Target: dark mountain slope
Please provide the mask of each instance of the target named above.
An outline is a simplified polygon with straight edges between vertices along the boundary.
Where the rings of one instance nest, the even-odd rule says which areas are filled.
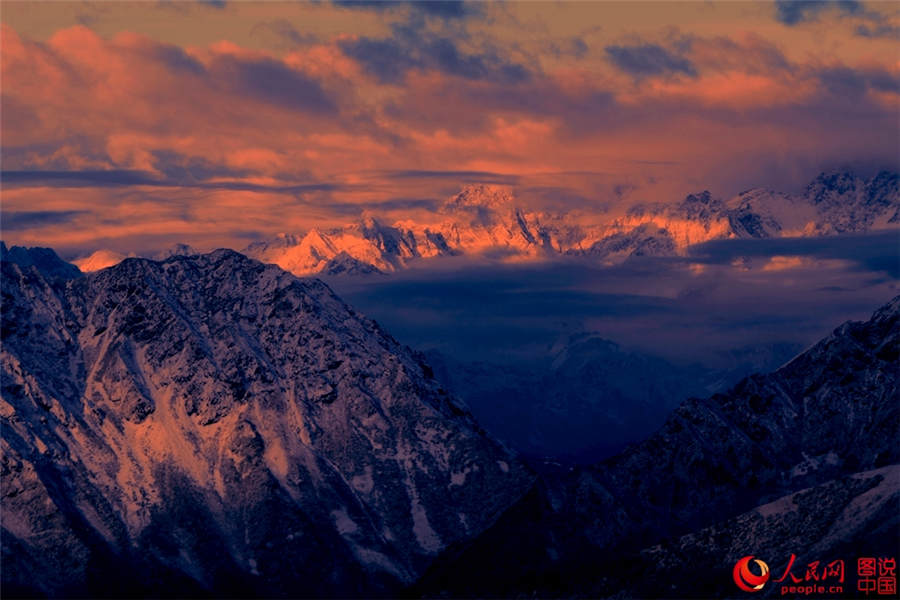
[[[462,595],[511,595],[536,593],[543,596],[612,594],[633,584],[622,573],[637,576],[632,569],[642,548],[717,523],[782,496],[852,474],[900,463],[900,398],[898,394],[900,335],[900,296],[874,313],[869,322],[842,324],[832,334],[774,373],[748,377],[727,393],[684,402],[654,436],[593,467],[545,473],[526,496],[474,542],[461,544],[448,551],[411,593]],[[815,545],[817,532],[809,530],[804,544]],[[671,589],[642,589],[665,596]]]
[[[467,412],[436,383],[421,359],[343,303],[319,280],[302,280],[228,250],[205,255],[171,258],[160,263],[136,258],[86,277],[51,284],[36,266],[2,262],[3,334],[1,356],[3,593],[40,593],[54,595],[228,595],[343,596],[382,594],[414,580],[444,547],[479,533],[526,490],[531,478],[507,451],[486,437]]]

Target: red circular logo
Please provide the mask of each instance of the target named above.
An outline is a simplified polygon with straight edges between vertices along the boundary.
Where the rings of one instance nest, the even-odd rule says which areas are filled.
[[[741,589],[747,592],[755,592],[761,590],[769,578],[769,568],[766,563],[750,555],[742,558],[735,564],[733,571],[733,577],[736,585]],[[758,575],[750,571],[750,561],[755,562],[762,572]]]

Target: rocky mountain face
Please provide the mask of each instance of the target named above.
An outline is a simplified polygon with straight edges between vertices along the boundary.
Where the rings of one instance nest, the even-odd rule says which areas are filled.
[[[853,555],[885,549],[897,555],[900,443],[900,300],[898,296],[863,323],[849,322],[774,373],[747,377],[726,393],[684,401],[653,436],[592,467],[563,470],[548,468],[528,494],[473,543],[461,544],[445,554],[416,589],[425,594],[478,595],[605,596],[720,597],[735,590],[727,587],[735,559],[748,554],[771,557],[772,564],[787,560],[789,546],[804,560],[851,548]],[[694,559],[713,568],[709,579],[689,585]]]
[[[870,229],[880,229],[900,223],[900,208],[897,204],[898,190],[900,186],[900,173],[882,172],[866,182],[848,172],[822,173],[806,187],[804,198],[815,207],[820,218],[817,224],[818,229],[825,233],[861,232]]]
[[[780,584],[774,583],[791,566],[793,576],[803,578],[808,564],[819,561],[822,566],[834,560],[844,560],[847,573],[844,597],[853,595],[856,588],[853,578],[856,558],[861,554],[876,556],[896,556],[898,548],[897,533],[900,528],[900,466],[896,464],[839,478],[777,499],[729,519],[683,536],[670,539],[641,551],[625,569],[616,582],[628,597],[649,597],[660,595],[663,587],[668,587],[668,597],[733,597],[738,591],[731,579],[735,562],[752,552],[764,557],[772,572],[771,581],[757,596],[764,597],[780,597]],[[611,588],[607,583],[596,588],[597,592]],[[798,558],[789,566],[791,554]]]
[[[430,218],[389,223],[373,214],[362,215],[358,221],[330,230],[315,228],[301,235],[285,234],[249,245],[242,253],[263,262],[275,264],[297,275],[364,275],[401,270],[414,261],[444,256],[462,255],[511,260],[551,258],[561,255],[585,255],[605,264],[616,264],[632,256],[672,256],[684,254],[689,246],[716,239],[788,237],[856,233],[885,228],[900,228],[900,174],[883,171],[867,181],[847,171],[822,173],[798,196],[757,187],[728,200],[715,199],[708,191],[688,195],[680,202],[636,205],[620,216],[589,210],[556,213],[523,209],[509,187],[472,185],[446,201]],[[84,271],[93,271],[115,264],[125,257],[119,253],[102,250],[74,262]],[[171,249],[149,258],[161,259],[173,254],[193,254],[187,247]]]
[[[485,435],[468,412],[437,383],[424,360],[339,300],[321,281],[303,280],[230,251],[155,261],[133,258],[91,275],[48,272],[42,252],[5,252],[2,264],[3,325],[0,355],[2,439],[2,574],[4,594],[92,595],[367,596],[389,593],[415,581],[442,550],[480,533],[527,490],[533,478],[510,453]]]
[[[69,279],[81,276],[80,270],[75,266],[60,259],[56,252],[49,248],[28,248],[17,246],[8,249],[4,242],[0,241],[0,260],[18,265],[25,270],[33,267],[50,279]]]

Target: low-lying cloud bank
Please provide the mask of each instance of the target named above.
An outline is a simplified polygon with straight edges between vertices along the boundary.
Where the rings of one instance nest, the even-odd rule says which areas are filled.
[[[861,319],[900,290],[898,232],[884,232],[865,235],[804,239],[714,241],[694,248],[691,258],[633,258],[618,266],[600,267],[583,258],[529,265],[475,264],[456,257],[442,261],[445,269],[416,269],[384,278],[361,280],[334,278],[328,281],[346,300],[387,327],[399,339],[420,349],[438,349],[455,356],[498,362],[527,360],[541,355],[563,335],[590,330],[621,344],[683,363],[696,361],[723,366],[735,350],[784,344],[808,345],[847,319]]]

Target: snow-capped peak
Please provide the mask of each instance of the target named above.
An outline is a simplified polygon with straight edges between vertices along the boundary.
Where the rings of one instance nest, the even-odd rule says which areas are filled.
[[[507,186],[477,185],[471,185],[464,188],[457,194],[447,200],[443,206],[445,212],[451,213],[461,210],[469,210],[473,209],[497,212],[512,210],[515,205],[515,197],[511,188]]]

